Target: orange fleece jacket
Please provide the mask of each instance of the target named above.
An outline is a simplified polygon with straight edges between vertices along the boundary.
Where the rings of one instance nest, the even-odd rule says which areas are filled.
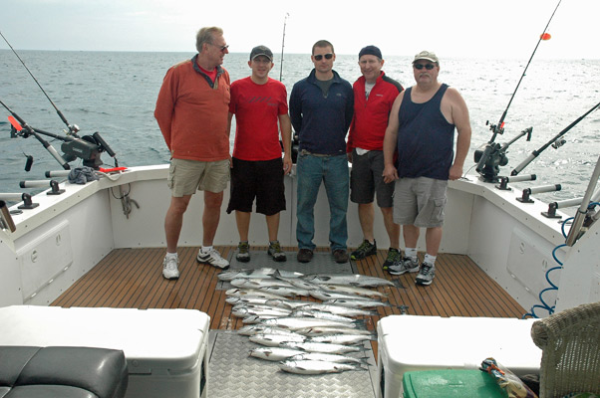
[[[156,107],[154,114],[171,154],[172,158],[203,161],[217,161],[227,159],[229,155],[229,146],[228,115],[230,96],[230,81],[228,72],[220,66],[213,88],[209,83],[206,76],[199,70],[198,66],[194,67],[196,56],[191,60],[185,61],[171,67],[166,74],[158,96]]]

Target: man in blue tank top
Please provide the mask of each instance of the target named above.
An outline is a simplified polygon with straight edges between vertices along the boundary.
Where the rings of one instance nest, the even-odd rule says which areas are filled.
[[[433,52],[424,51],[414,56],[413,71],[416,85],[399,94],[392,108],[384,140],[384,182],[396,181],[394,203],[394,222],[402,225],[406,248],[403,260],[389,267],[389,274],[399,275],[409,272],[418,272],[416,283],[422,285],[430,285],[434,279],[436,257],[440,246],[448,180],[456,180],[462,176],[464,163],[470,145],[471,129],[468,110],[465,101],[457,90],[437,81],[440,68],[437,56]],[[426,253],[422,265],[417,258],[417,243],[421,227],[426,229]],[[454,155],[454,129],[458,132],[455,157]],[[394,165],[394,155],[397,150],[397,161]]]

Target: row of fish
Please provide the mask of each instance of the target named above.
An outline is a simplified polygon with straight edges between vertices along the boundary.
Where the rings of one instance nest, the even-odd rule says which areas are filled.
[[[234,288],[226,291],[227,302],[233,306],[232,314],[243,319],[244,326],[238,330],[239,334],[249,336],[249,340],[260,345],[249,352],[252,357],[278,362],[280,369],[286,372],[301,374],[313,374],[334,373],[351,370],[367,370],[367,357],[352,356],[365,350],[364,343],[376,339],[376,335],[366,329],[365,321],[354,318],[377,314],[376,308],[390,305],[380,300],[386,295],[368,287],[393,286],[392,282],[381,278],[359,275],[310,275],[269,268],[250,270],[228,270],[218,275],[220,280],[230,282]],[[309,301],[306,297],[312,297],[322,302]],[[298,301],[297,296],[306,298]]]

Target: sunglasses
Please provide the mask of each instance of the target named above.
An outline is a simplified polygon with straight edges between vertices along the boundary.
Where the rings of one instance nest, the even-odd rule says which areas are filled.
[[[329,60],[332,59],[334,54],[330,53],[323,55],[315,55],[313,56],[316,61],[321,61],[325,56],[325,59]]]
[[[432,70],[435,66],[434,64],[427,63],[429,64],[416,64],[412,65],[418,70],[422,70],[424,68],[428,70]]]
[[[228,49],[229,45],[221,46],[208,42],[206,43],[209,44],[219,48],[221,52],[225,52]]]

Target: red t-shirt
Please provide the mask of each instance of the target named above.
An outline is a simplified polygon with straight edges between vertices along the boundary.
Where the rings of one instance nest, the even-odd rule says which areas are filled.
[[[233,157],[248,161],[261,161],[281,158],[282,151],[279,141],[279,133],[278,120],[279,116],[288,112],[286,87],[279,81],[269,78],[266,84],[260,85],[253,82],[250,77],[235,81],[231,85],[231,99],[228,112],[235,114],[236,122],[236,130]]]

